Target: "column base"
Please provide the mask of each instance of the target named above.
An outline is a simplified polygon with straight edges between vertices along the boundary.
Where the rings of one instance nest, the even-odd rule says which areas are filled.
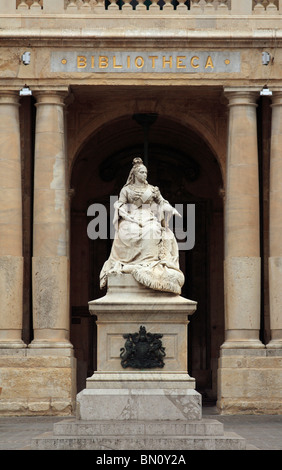
[[[259,340],[237,340],[239,341],[233,340],[228,340],[230,341],[226,341],[222,344],[221,349],[265,349],[265,345]]]
[[[272,339],[266,346],[267,349],[278,349],[282,350],[282,339],[278,340],[279,339],[275,340],[277,339]]]
[[[282,370],[281,366],[282,356],[282,349],[221,349],[219,362],[218,375],[218,396],[217,407],[222,414],[282,414]]]
[[[280,329],[272,329],[271,332],[271,338],[270,342],[266,345],[266,348],[271,349],[282,349],[282,330]]]
[[[60,348],[73,349],[73,345],[68,341],[57,341],[39,340],[33,340],[28,346],[28,348],[35,349],[47,349],[51,348],[55,349]]]
[[[0,367],[1,371],[0,380],[1,395],[0,406],[0,414],[4,416],[71,416],[74,412],[75,408],[76,386],[76,360],[73,355],[73,351],[69,349],[58,348],[26,349],[0,349]]]
[[[2,341],[0,339],[0,349],[14,349],[27,348],[27,346],[22,340],[18,340]]]
[[[20,329],[1,329],[0,332],[0,349],[13,349],[26,348],[27,346],[25,342],[21,339],[22,335],[22,330]]]
[[[255,329],[230,329],[226,331],[226,338],[224,343],[222,344],[221,349],[264,349],[265,345],[259,340],[259,330]]]
[[[41,329],[34,329],[34,337],[33,341],[29,344],[28,348],[68,348],[73,349],[73,346],[68,339],[69,333],[67,330],[61,329],[56,329],[45,328]]]
[[[22,340],[22,304],[23,268],[23,257],[7,255],[8,256],[0,256],[0,291],[1,307],[0,330],[0,349],[9,349],[26,348],[26,344]]]

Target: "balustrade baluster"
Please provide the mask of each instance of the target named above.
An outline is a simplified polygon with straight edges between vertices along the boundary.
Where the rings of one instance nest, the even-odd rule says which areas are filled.
[[[33,2],[30,7],[30,10],[36,11],[40,11],[42,8],[38,0],[33,0]]]
[[[204,8],[204,12],[210,14],[210,13],[214,13],[215,11],[214,2],[213,4],[214,0],[206,0],[206,4]]]
[[[101,14],[102,13],[106,12],[105,1],[106,0],[96,0],[97,2],[94,6],[94,12],[97,13]]]
[[[177,12],[180,13],[186,13],[188,12],[188,8],[186,4],[185,5],[186,0],[178,0],[179,4],[177,6]]]
[[[174,7],[171,1],[172,0],[165,0],[165,4],[163,6],[163,11],[169,13],[174,9]]]
[[[78,10],[77,1],[75,0],[69,0],[69,2],[67,6],[67,11],[76,12]]]
[[[25,0],[21,0],[21,2],[18,6],[18,10],[27,10],[29,9],[28,5]]]
[[[143,0],[138,0],[135,9],[136,10],[140,12],[140,11],[143,12],[147,10],[147,9],[146,5],[145,5]]]
[[[116,0],[108,0],[110,1],[110,5],[108,6],[108,10],[119,10],[119,6],[116,2]]]
[[[218,13],[225,14],[229,12],[227,4],[227,0],[219,0],[217,11]]]
[[[158,1],[160,0],[151,0],[152,4],[150,5],[149,10],[152,13],[156,13],[160,11],[160,6],[159,8]]]
[[[124,4],[122,6],[122,11],[126,12],[130,12],[134,9],[133,8],[130,2],[132,1],[130,0],[123,0]]]
[[[83,12],[87,12],[91,11],[91,9],[90,0],[84,0],[83,4],[81,5],[81,9]]]
[[[269,14],[274,14],[278,13],[278,11],[277,7],[274,2],[276,0],[269,0],[268,4],[266,8],[266,12]]]
[[[265,8],[263,4],[263,0],[255,0],[256,5],[254,7],[254,13],[257,14],[264,14],[265,12]]]
[[[244,14],[249,15],[253,12],[254,15],[275,15],[281,13],[282,0],[253,0],[253,6],[251,11],[252,0],[246,0],[247,8],[243,0],[232,0],[232,4],[229,0],[189,0],[189,8],[186,0],[161,0],[150,0],[149,2],[145,0],[114,0],[57,0],[60,12],[64,7],[65,11],[76,13],[76,12],[89,13],[93,11],[101,13],[110,10],[121,10],[125,12],[149,10],[154,13],[161,12],[170,14],[174,10],[178,13],[184,13],[190,9],[189,15],[198,15],[207,14],[217,15],[238,14]],[[14,4],[19,12],[28,10],[32,13],[37,13],[41,12],[48,13],[56,13],[56,0],[46,0],[46,10],[44,0],[14,0]],[[5,3],[3,12],[12,11],[12,7],[6,7],[5,0],[0,0]],[[238,8],[236,2],[240,2]]]
[[[200,4],[200,0],[191,0],[191,13],[195,14],[200,13],[202,12],[202,8]]]

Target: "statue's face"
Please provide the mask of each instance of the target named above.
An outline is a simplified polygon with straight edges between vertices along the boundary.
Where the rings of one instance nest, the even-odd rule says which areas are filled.
[[[146,167],[142,165],[143,166],[138,167],[136,171],[135,172],[135,177],[138,182],[142,183],[146,182],[147,176],[147,171]]]

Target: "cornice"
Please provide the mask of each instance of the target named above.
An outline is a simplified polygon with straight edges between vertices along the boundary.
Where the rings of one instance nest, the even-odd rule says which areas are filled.
[[[209,29],[211,30],[197,30],[166,28],[165,25],[161,28],[150,29],[148,24],[147,28],[125,29],[127,31],[108,28],[94,29],[66,29],[62,30],[52,29],[16,29],[12,30],[0,29],[0,46],[11,45],[22,45],[20,41],[33,47],[56,46],[56,42],[61,47],[77,47],[82,45],[85,47],[99,46],[100,44],[118,47],[134,45],[149,46],[163,45],[164,41],[168,41],[172,47],[177,47],[178,44],[197,47],[214,47],[235,48],[278,47],[282,47],[282,28],[278,30],[254,30],[248,31],[244,30],[228,31]]]

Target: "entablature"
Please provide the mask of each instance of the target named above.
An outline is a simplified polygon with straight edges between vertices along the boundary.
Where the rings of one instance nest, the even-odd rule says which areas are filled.
[[[96,32],[102,29],[108,33],[120,35],[127,37],[132,31],[141,29],[145,26],[142,17],[146,19],[149,30],[160,28],[156,19],[170,19],[173,24],[174,19],[181,19],[182,25],[179,32],[183,30],[198,31],[209,29],[227,33],[232,31],[274,30],[281,29],[280,21],[282,12],[282,0],[0,0],[0,29],[13,31],[18,30],[28,30],[33,37],[33,31],[40,30],[43,37],[52,34],[52,30],[61,30],[64,34],[71,30],[74,37],[79,31],[83,35]]]

